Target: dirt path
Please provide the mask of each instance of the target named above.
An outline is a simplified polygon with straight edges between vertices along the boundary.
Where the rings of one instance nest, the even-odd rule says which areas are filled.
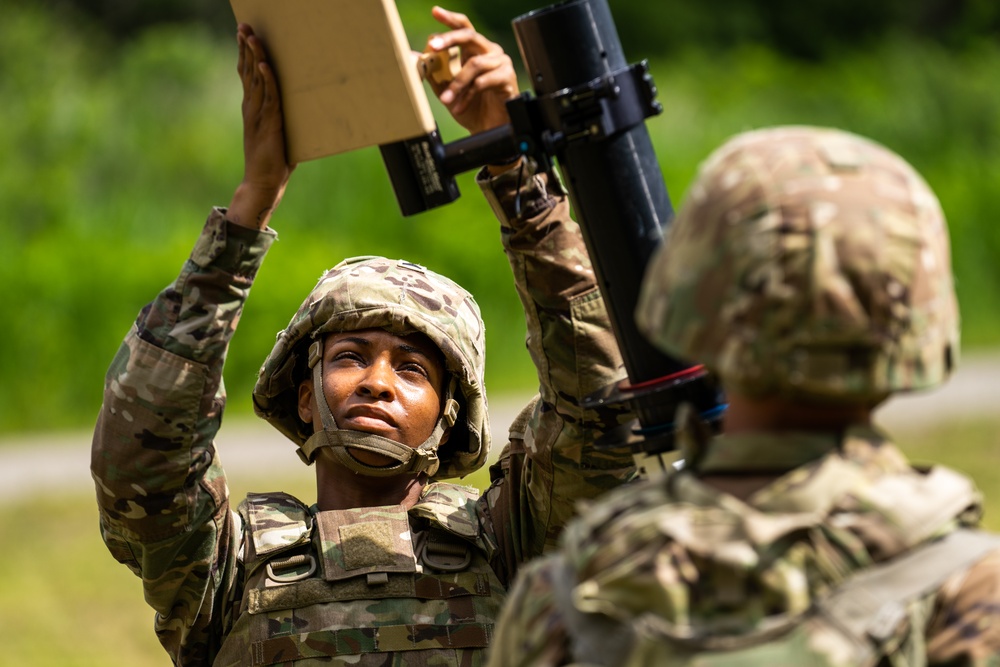
[[[89,472],[90,431],[39,435],[0,437],[0,499],[7,501],[28,501],[39,494],[90,492],[93,488]],[[1000,409],[1000,354],[967,355],[960,369],[945,387],[920,395],[896,398],[879,411],[878,421],[892,432],[924,428],[942,419],[965,418],[997,413]],[[229,476],[248,475],[265,470],[276,476],[301,474],[303,469],[291,446],[260,420],[250,419],[227,422],[220,433],[218,444]],[[506,441],[506,428],[526,400],[527,396],[505,396],[491,402],[491,420],[495,444]]]

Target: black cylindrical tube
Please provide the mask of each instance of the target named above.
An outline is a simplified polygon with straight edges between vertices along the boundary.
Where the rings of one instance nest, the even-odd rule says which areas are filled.
[[[500,163],[516,157],[518,153],[510,124],[485,131],[444,145],[443,170],[449,175],[456,175],[489,164]]]
[[[658,352],[637,330],[633,316],[644,271],[674,213],[645,123],[641,123],[614,136],[598,140],[568,141],[555,153],[601,287],[631,382],[638,383],[673,374],[691,365]],[[574,0],[526,14],[513,21],[514,32],[536,95],[540,98],[563,89],[576,87],[628,66],[606,0]],[[669,421],[673,415],[647,416],[651,420]]]

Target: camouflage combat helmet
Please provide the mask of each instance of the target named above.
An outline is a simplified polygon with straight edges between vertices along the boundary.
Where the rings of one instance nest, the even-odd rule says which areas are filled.
[[[463,476],[479,468],[487,458],[490,434],[484,386],[484,326],[478,306],[470,294],[452,281],[421,266],[404,261],[375,257],[359,257],[345,260],[325,273],[285,329],[278,334],[276,344],[261,368],[253,394],[255,412],[300,446],[299,455],[310,464],[319,448],[328,446],[338,459],[357,473],[380,476],[419,471],[438,477]],[[326,401],[317,401],[325,429],[316,433],[298,417],[298,383],[307,367],[311,368],[318,396],[322,397],[322,341],[324,334],[380,327],[398,336],[418,332],[427,336],[443,353],[448,378],[442,415],[430,439],[414,449],[380,436],[362,432],[338,429]],[[347,447],[364,449],[395,458],[399,463],[386,467],[366,466],[348,453]],[[446,427],[453,429],[438,453],[441,435]]]
[[[742,133],[723,145],[704,162],[672,229],[648,267],[636,313],[639,328],[663,351],[703,363],[721,377],[725,386],[755,396],[776,395],[825,402],[875,403],[893,392],[933,387],[947,379],[958,354],[958,311],[953,288],[946,223],[937,198],[916,171],[899,156],[872,141],[839,130],[809,127],[782,127]]]

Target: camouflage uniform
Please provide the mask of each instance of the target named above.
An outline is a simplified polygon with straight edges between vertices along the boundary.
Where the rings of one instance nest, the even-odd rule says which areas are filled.
[[[482,664],[501,598],[521,563],[554,546],[578,499],[594,496],[632,477],[635,468],[626,450],[595,452],[586,444],[629,417],[616,411],[584,411],[580,398],[623,377],[621,361],[578,228],[568,215],[568,203],[558,182],[529,165],[480,183],[502,224],[502,239],[527,316],[528,348],[539,371],[540,392],[511,427],[509,443],[491,470],[492,486],[481,496],[466,487],[432,481],[409,513],[396,506],[323,513],[283,493],[252,495],[236,511],[231,507],[219,452],[213,444],[226,398],[221,377],[225,354],[253,279],[275,235],[227,224],[222,209],[214,209],[180,277],[143,310],[110,367],[93,445],[92,462],[104,540],[114,557],[142,578],[147,600],[156,612],[155,631],[176,664],[327,664],[332,660],[353,664]],[[263,617],[266,637],[243,635],[217,659],[224,643],[248,616]],[[340,549],[353,535],[360,547],[348,553]],[[319,618],[326,626],[301,629]],[[398,543],[408,529],[414,538]]]
[[[1000,665],[1000,537],[979,531],[980,496],[969,480],[940,466],[914,468],[878,428],[860,423],[839,431],[761,431],[712,436],[684,406],[677,415],[683,465],[662,477],[615,490],[583,511],[565,530],[561,551],[525,567],[507,602],[491,652],[490,665],[546,666],[555,665]],[[746,133],[728,142],[705,162],[665,243],[648,268],[637,310],[638,327],[666,352],[705,363],[731,392],[806,406],[874,406],[892,392],[935,386],[946,378],[957,355],[958,331],[946,226],[936,198],[912,168],[885,148],[845,132],[792,126]]]

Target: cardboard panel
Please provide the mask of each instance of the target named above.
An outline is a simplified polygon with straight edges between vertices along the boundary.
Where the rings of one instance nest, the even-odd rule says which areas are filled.
[[[394,0],[230,0],[237,22],[248,23],[263,42],[279,80],[290,161],[301,162],[351,150],[415,137],[432,131],[436,126]]]

